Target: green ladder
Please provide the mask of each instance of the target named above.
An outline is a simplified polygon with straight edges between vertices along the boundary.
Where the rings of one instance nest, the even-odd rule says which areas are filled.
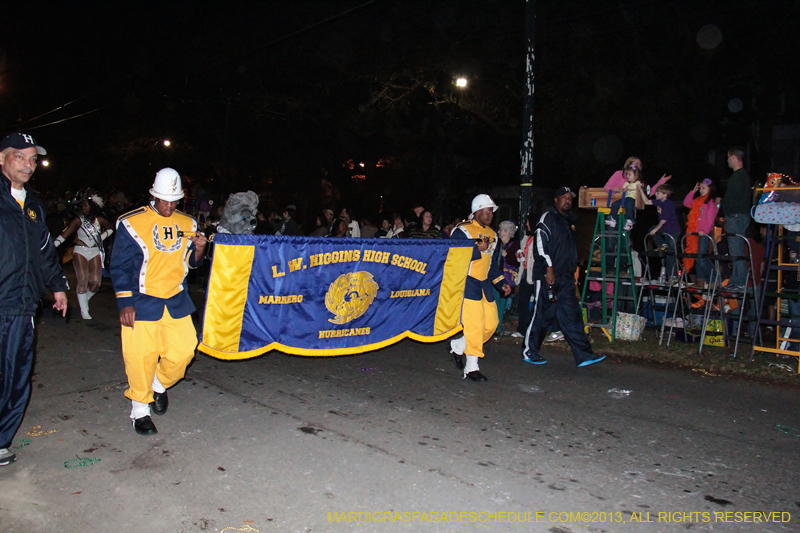
[[[616,228],[607,228],[605,223],[606,217],[611,216],[612,207],[597,208],[597,216],[590,248],[590,256],[585,276],[581,299],[581,307],[585,314],[586,330],[590,327],[600,327],[611,342],[615,341],[616,331],[617,313],[620,307],[620,301],[630,301],[636,314],[636,286],[633,272],[634,266],[632,258],[629,235],[630,231],[623,230],[625,222],[624,209],[620,208],[616,214],[617,220]],[[602,324],[590,324],[588,320],[589,316],[589,310],[586,305],[586,298],[590,281],[598,281],[601,285],[601,294]],[[621,295],[621,287],[624,282],[629,282],[631,290],[631,296]],[[624,247],[628,268],[627,273],[621,273],[621,260]],[[606,288],[607,283],[614,283],[613,297],[608,295]],[[614,252],[608,252],[608,246],[613,238],[616,242]],[[608,300],[613,300],[611,317],[608,316]],[[609,275],[609,261],[613,257],[613,275]],[[599,266],[600,270],[599,275],[593,275],[593,269]]]

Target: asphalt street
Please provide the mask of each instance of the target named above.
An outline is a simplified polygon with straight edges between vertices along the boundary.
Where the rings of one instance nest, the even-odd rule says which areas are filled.
[[[199,353],[183,381],[170,390],[169,412],[154,419],[160,433],[150,437],[137,436],[131,429],[117,315],[109,282],[92,301],[93,321],[81,320],[74,293],[69,295],[73,308],[69,322],[46,310],[37,321],[37,355],[31,404],[13,447],[19,447],[17,463],[0,468],[0,532],[84,531],[155,532],[242,531],[338,532],[343,531],[538,531],[555,533],[650,531],[799,531],[800,403],[797,390],[695,373],[610,360],[578,370],[568,352],[549,348],[542,353],[550,363],[536,367],[522,363],[519,344],[507,338],[490,341],[481,368],[489,383],[464,381],[450,359],[447,342],[428,344],[405,341],[379,351],[348,357],[304,358],[273,352],[254,359],[227,363]]]

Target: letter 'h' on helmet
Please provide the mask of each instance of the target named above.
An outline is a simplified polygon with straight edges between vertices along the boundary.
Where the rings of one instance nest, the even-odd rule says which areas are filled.
[[[473,214],[478,211],[485,208],[489,207],[493,207],[493,212],[497,210],[498,207],[490,196],[486,194],[479,194],[472,200],[471,209]]]
[[[184,197],[184,193],[182,189],[182,184],[180,176],[177,171],[171,168],[163,168],[156,174],[153,185],[149,193],[156,198],[169,202],[180,200]]]

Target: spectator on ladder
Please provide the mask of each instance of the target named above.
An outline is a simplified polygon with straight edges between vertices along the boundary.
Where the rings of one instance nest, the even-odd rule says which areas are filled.
[[[734,171],[728,183],[725,195],[720,204],[725,216],[724,228],[727,238],[730,255],[736,257],[747,256],[743,239],[734,235],[744,236],[751,220],[750,213],[752,205],[752,195],[750,178],[747,172],[743,167],[744,151],[738,147],[734,147],[728,150],[727,157],[728,166]],[[738,292],[744,290],[748,271],[747,262],[743,259],[733,260],[732,271],[726,290],[732,292]]]
[[[696,281],[692,288],[697,289],[704,289],[708,287],[708,281],[711,274],[712,266],[708,258],[708,239],[697,236],[713,235],[714,223],[718,209],[719,198],[715,197],[715,187],[711,179],[705,179],[701,182],[698,182],[685,198],[683,205],[691,210],[687,218],[686,245],[683,253],[692,254],[697,254],[696,263],[694,258],[684,258],[683,263],[686,274],[695,266]]]
[[[651,200],[645,197],[644,201],[646,205],[655,205],[658,212],[659,223],[650,230],[649,234],[652,238],[656,248],[666,253],[665,267],[667,278],[677,277],[676,258],[676,243],[680,241],[681,229],[678,219],[675,204],[669,199],[674,189],[670,185],[664,184],[657,187],[655,193],[655,200]]]
[[[534,283],[534,304],[532,318],[526,333],[522,355],[525,362],[538,365],[546,363],[539,353],[549,326],[556,321],[571,348],[577,366],[584,367],[602,361],[605,357],[593,353],[591,345],[584,329],[584,323],[576,291],[575,272],[578,266],[578,259],[574,221],[576,217],[571,211],[574,194],[568,187],[561,187],[556,192],[553,206],[543,215],[536,226],[533,273]]]
[[[642,190],[641,177],[641,172],[634,164],[624,171],[625,182],[620,189],[615,189],[614,192],[621,192],[622,196],[620,200],[616,201],[611,204],[611,214],[613,215],[605,220],[605,224],[613,228],[617,225],[616,216],[621,206],[624,209],[626,221],[624,228],[625,231],[629,231],[633,228],[635,213],[635,205],[637,197],[641,194],[645,196]]]
[[[747,264],[752,257],[753,265],[752,277],[747,282],[747,291],[755,297],[749,299],[745,306],[749,325],[751,338],[754,338],[755,330],[757,325],[758,311],[757,307],[760,300],[760,294],[762,282],[766,268],[766,250],[762,234],[751,225],[746,231],[745,236],[750,246],[745,247],[743,255],[748,256]],[[744,301],[744,293],[739,296],[728,294],[730,282],[730,278],[725,279],[725,275],[721,275],[722,283],[721,292],[723,296],[732,296],[724,300],[725,313],[731,312],[736,313],[736,309],[740,307],[740,302]],[[729,255],[728,244],[721,239],[717,246],[717,255]],[[791,249],[798,244],[796,240],[792,243],[790,238],[786,245]],[[800,317],[800,307],[796,307],[795,315]],[[792,299],[789,299],[791,313]],[[792,232],[788,232],[787,236],[791,236]],[[797,276],[786,276],[790,278]]]
[[[604,187],[605,190],[610,192],[615,189],[620,189],[626,182],[624,171],[631,168],[637,168],[640,172],[644,171],[640,157],[632,156],[626,160],[622,170],[616,171],[609,179]],[[646,196],[653,197],[657,188],[671,179],[672,176],[664,174],[650,190],[649,194]]]

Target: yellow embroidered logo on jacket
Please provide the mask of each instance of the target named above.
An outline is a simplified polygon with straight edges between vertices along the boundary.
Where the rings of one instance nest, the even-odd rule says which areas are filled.
[[[156,249],[161,252],[172,253],[179,250],[183,244],[178,233],[183,234],[177,224],[174,227],[174,234],[173,231],[173,227],[165,226],[160,226],[157,224],[153,226],[153,242]],[[175,237],[174,243],[168,247],[164,242]],[[160,236],[163,231],[164,237],[163,241]]]
[[[27,211],[28,218],[34,221],[38,220],[37,219],[37,214],[35,210],[31,208],[28,208]]]
[[[375,281],[371,273],[361,271],[342,274],[330,285],[325,297],[326,308],[336,316],[328,321],[336,324],[343,324],[362,316],[376,297],[379,286]]]

